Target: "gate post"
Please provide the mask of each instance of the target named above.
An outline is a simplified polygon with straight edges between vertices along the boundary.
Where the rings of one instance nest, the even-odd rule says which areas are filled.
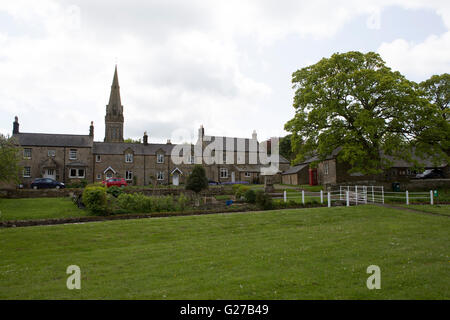
[[[302,190],[302,204],[306,203],[305,202],[304,195],[304,190]]]
[[[324,201],[323,200],[323,190],[320,190],[320,199],[322,205]]]
[[[430,190],[430,204],[433,205],[434,203],[433,192],[434,191]]]
[[[346,191],[346,206],[349,206],[350,205],[349,200],[349,191]]]
[[[406,192],[406,205],[409,205],[409,193],[407,189]]]
[[[328,207],[331,207],[331,197],[330,192],[327,193]]]
[[[284,202],[287,202],[287,196],[286,191],[285,189],[283,194]]]

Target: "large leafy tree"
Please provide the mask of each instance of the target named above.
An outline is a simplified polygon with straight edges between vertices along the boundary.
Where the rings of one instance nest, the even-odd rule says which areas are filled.
[[[292,133],[292,142],[297,162],[311,156],[317,156],[320,161],[332,153],[337,147],[341,148],[337,158],[348,163],[352,166],[349,172],[360,172],[366,174],[376,174],[393,164],[385,155],[390,155],[396,158],[412,161],[421,166],[412,155],[411,143],[421,136],[426,129],[435,128],[435,112],[430,104],[420,91],[417,84],[408,80],[398,72],[390,69],[377,53],[346,52],[333,54],[330,58],[324,58],[317,63],[294,72],[292,80],[295,93],[293,106],[296,110],[294,118],[285,124],[285,129]]]
[[[7,137],[1,134],[0,135],[0,182],[4,182],[6,183],[19,181],[19,175],[22,168],[19,164],[20,159],[19,154],[19,150],[13,138]]]
[[[294,154],[292,150],[291,141],[292,134],[289,134],[284,137],[281,137],[279,141],[279,153],[288,160],[292,160],[294,158]]]
[[[449,106],[450,98],[450,74],[445,73],[441,75],[434,75],[429,79],[420,83],[421,94],[430,102],[429,110],[432,112],[432,121],[430,126],[430,121],[418,121],[416,126],[420,126],[421,132],[413,143],[419,153],[426,156],[432,155],[437,155],[441,157],[435,156],[436,161],[449,160],[450,148],[450,110]]]

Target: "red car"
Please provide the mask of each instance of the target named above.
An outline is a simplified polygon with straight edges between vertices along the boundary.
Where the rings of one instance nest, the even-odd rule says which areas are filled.
[[[123,187],[127,186],[127,183],[125,179],[123,178],[110,178],[101,182],[108,187],[115,186],[119,187]]]

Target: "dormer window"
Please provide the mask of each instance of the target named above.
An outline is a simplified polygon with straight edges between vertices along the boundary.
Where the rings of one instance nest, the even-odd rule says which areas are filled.
[[[157,163],[164,163],[164,154],[157,154]]]
[[[128,163],[132,163],[133,161],[133,154],[131,153],[126,153],[125,156],[125,162]]]

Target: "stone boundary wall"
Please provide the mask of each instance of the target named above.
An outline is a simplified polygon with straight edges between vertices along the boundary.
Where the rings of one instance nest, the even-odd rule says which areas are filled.
[[[32,189],[6,189],[0,190],[0,198],[8,198],[12,199],[23,198],[36,198],[59,197],[67,197],[76,194],[82,193],[83,189],[79,188],[69,188],[67,189],[40,189],[36,190]],[[124,190],[124,192],[129,193],[142,193],[148,196],[156,195],[154,196],[169,195],[176,195],[185,194],[192,197],[193,192],[188,190],[182,189],[174,189],[168,188],[160,189],[134,188]],[[225,194],[223,187],[214,187],[200,193],[200,195],[205,196],[212,196]]]

